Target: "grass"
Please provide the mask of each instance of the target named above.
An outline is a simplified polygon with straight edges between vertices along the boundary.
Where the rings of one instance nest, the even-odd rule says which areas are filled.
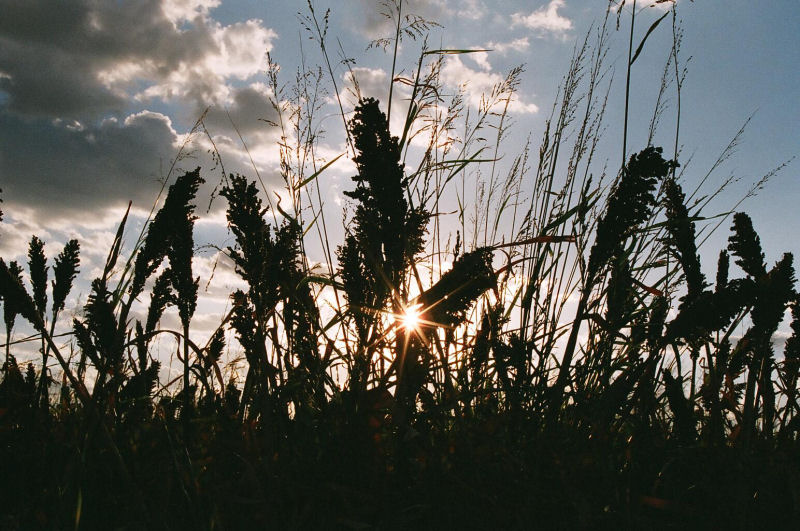
[[[520,70],[515,69],[471,110],[460,93],[447,97],[437,78],[445,57],[469,50],[430,50],[424,43],[416,68],[395,75],[390,88],[408,87],[409,103],[401,136],[392,136],[382,102],[361,96],[352,116],[339,103],[355,167],[342,242],[330,241],[320,178],[332,162],[319,163],[317,114],[324,98],[324,69],[299,72],[289,94],[284,93],[270,59],[269,75],[281,132],[281,168],[290,205],[272,204],[267,189],[243,176],[227,175],[220,189],[234,243],[224,251],[246,286],[231,295],[231,310],[204,346],[191,340],[199,283],[192,270],[194,214],[202,170],[178,173],[159,209],[120,268],[124,217],[101,275],[94,280],[82,316],[73,321],[69,356],[53,340],[56,324],[79,271],[79,243],[71,240],[54,261],[48,313],[48,268],[41,239],[31,239],[27,268],[0,260],[6,343],[0,395],[0,460],[3,464],[2,526],[11,529],[284,529],[783,528],[798,516],[800,309],[791,254],[769,265],[750,217],[735,212],[713,283],[703,274],[698,249],[715,221],[701,212],[707,201],[684,191],[679,164],[650,142],[664,110],[660,94],[646,146],[609,175],[596,161],[611,84],[605,61],[609,31],[604,22],[578,43],[536,156],[526,147],[507,167],[500,163]],[[45,367],[50,354],[59,361],[63,378],[56,398],[49,371],[17,365],[10,338],[18,318],[36,328]],[[165,334],[175,337],[183,370],[179,385],[161,385],[154,338]],[[386,4],[396,35],[375,45],[396,49],[401,38],[421,38],[430,24],[405,12],[400,1]],[[226,330],[232,330],[247,362],[243,382],[222,365]],[[660,90],[680,89],[679,30],[673,17],[674,42]],[[334,78],[326,47],[327,23],[311,7],[303,23],[314,37]],[[792,313],[791,336],[777,354],[774,336],[787,310]],[[179,313],[180,330],[158,326],[168,307]],[[323,267],[311,268],[309,246],[324,257]],[[458,223],[443,221],[451,210]]]

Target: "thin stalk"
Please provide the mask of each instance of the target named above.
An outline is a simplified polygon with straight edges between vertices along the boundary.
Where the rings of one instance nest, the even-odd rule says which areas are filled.
[[[622,157],[622,166],[624,166],[626,161],[629,112],[630,91],[631,69],[631,62],[633,51],[633,44],[635,23],[636,11],[636,0],[633,0],[631,15],[631,22],[627,65],[626,70],[626,80],[625,103],[623,130]]]
[[[677,29],[677,22],[676,7],[673,3],[672,10],[672,19],[673,41],[672,52],[676,83],[676,122],[673,160],[678,161],[679,139],[681,116],[681,97],[683,80],[680,75],[678,60],[678,49],[680,41]],[[675,178],[676,167],[672,167],[672,178]]]
[[[12,330],[9,326],[6,331],[5,357],[5,363],[6,371],[10,366],[10,356],[11,334]]]
[[[400,40],[402,13],[402,0],[398,0],[397,5],[397,20],[392,61],[389,91],[387,109],[387,124],[390,124],[393,90],[397,56],[399,42]]]
[[[347,123],[347,119],[342,104],[337,82],[330,62],[325,43],[325,34],[328,26],[324,32],[320,27],[313,7],[312,1],[308,0],[308,6],[317,36],[317,40],[324,58],[329,75],[333,84],[340,113],[343,123],[346,136],[347,144],[350,148],[352,153],[355,154],[355,150]]]
[[[188,426],[189,417],[186,413],[189,407],[190,401],[190,391],[189,387],[190,383],[189,374],[189,325],[187,322],[183,327],[183,387],[184,385],[183,393],[184,397],[182,414],[185,420],[184,427]]]

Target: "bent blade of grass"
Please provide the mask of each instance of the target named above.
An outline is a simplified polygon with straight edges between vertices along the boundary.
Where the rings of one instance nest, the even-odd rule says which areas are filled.
[[[345,154],[343,153],[337,156],[322,166],[319,170],[315,171],[312,175],[305,179],[297,185],[296,189],[299,190],[316,179],[329,167],[333,164]]]

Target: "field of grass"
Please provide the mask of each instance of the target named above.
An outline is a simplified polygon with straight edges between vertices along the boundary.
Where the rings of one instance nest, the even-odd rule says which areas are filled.
[[[0,260],[0,289],[6,334],[0,398],[0,529],[791,529],[800,515],[800,403],[800,304],[791,254],[769,264],[749,216],[741,212],[715,217],[705,213],[709,195],[683,189],[676,128],[674,149],[650,145],[661,114],[654,113],[649,140],[622,134],[624,161],[617,169],[594,160],[600,138],[620,131],[603,121],[608,97],[605,24],[577,44],[538,150],[524,149],[510,165],[498,164],[520,71],[514,70],[471,112],[459,94],[445,98],[438,89],[443,57],[470,51],[422,48],[418,64],[394,83],[411,91],[407,108],[361,97],[353,114],[341,112],[347,131],[347,157],[355,163],[343,241],[331,241],[322,204],[326,163],[318,165],[315,119],[322,75],[300,75],[284,100],[272,62],[268,71],[281,124],[281,165],[286,201],[275,204],[257,178],[227,174],[219,186],[234,244],[223,250],[246,287],[231,294],[230,311],[206,344],[193,341],[192,320],[197,310],[198,278],[193,272],[195,207],[201,182],[212,177],[201,169],[173,174],[162,202],[128,257],[123,254],[124,215],[102,274],[93,280],[82,316],[72,321],[68,351],[52,336],[80,270],[80,244],[73,239],[49,266],[40,239],[31,239],[27,264]],[[11,336],[16,323],[23,320],[36,328],[42,363],[18,365]],[[175,382],[162,382],[154,339],[168,335],[176,340],[183,375]],[[703,275],[698,248],[714,228],[729,231],[727,248],[719,250],[715,279]],[[682,69],[677,22],[672,19],[675,41],[661,87],[677,91],[679,122]],[[398,15],[397,32],[383,47],[424,35],[427,22]],[[326,21],[311,10],[303,21],[325,54]],[[244,372],[234,373],[220,361],[228,349],[242,352]],[[792,336],[776,352],[775,333],[790,311]],[[391,136],[390,113],[406,112],[402,134]],[[176,311],[181,327],[173,330],[159,326],[165,311]],[[62,367],[57,377],[42,369],[54,358]],[[639,56],[631,37],[630,67]],[[311,247],[324,264],[313,266]]]

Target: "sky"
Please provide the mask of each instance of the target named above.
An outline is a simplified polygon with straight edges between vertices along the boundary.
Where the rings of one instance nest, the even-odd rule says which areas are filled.
[[[306,0],[0,0],[0,180],[5,218],[0,225],[0,254],[6,261],[24,258],[32,234],[44,239],[48,256],[54,257],[67,240],[76,236],[82,244],[82,278],[87,281],[99,272],[128,201],[134,205],[126,242],[130,245],[157,198],[165,178],[200,165],[207,182],[200,194],[195,242],[201,249],[194,267],[203,280],[216,276],[201,295],[204,310],[194,319],[198,330],[215,328],[236,280],[228,264],[217,262],[213,248],[232,244],[226,231],[223,201],[207,202],[223,171],[211,157],[212,141],[226,171],[255,177],[256,170],[269,190],[281,191],[279,131],[268,124],[278,117],[270,103],[275,97],[267,75],[267,52],[280,69],[279,82],[289,95],[297,68],[323,66],[320,79],[326,90],[318,116],[320,165],[345,152],[344,130],[331,81],[336,81],[347,114],[353,107],[346,56],[363,92],[387,102],[392,54],[369,42],[392,34],[391,22],[381,15],[387,6],[378,0],[313,1],[314,12],[321,23],[329,7],[327,38],[333,80],[308,29],[310,11]],[[700,181],[741,126],[750,119],[734,153],[711,174],[702,193],[710,193],[729,176],[736,181],[711,203],[712,212],[731,209],[763,175],[790,161],[739,208],[750,212],[771,264],[786,250],[800,257],[799,229],[800,162],[790,160],[800,152],[800,4],[793,0],[756,1],[678,0],[677,13],[684,34],[679,58],[687,71],[681,94],[680,161],[688,188]],[[477,105],[481,95],[516,66],[525,65],[511,111],[514,120],[500,153],[510,161],[530,135],[536,146],[575,45],[591,27],[601,24],[608,4],[603,0],[427,0],[405,0],[403,10],[439,24],[430,26],[427,41],[433,48],[488,49],[492,51],[446,57],[441,71],[445,89],[455,92],[461,87],[469,104]],[[661,74],[673,38],[669,16],[653,32],[631,72],[629,154],[644,147]],[[610,87],[604,146],[599,158],[618,168],[631,0],[627,1],[616,28],[616,13],[610,18],[608,59]],[[341,211],[354,167],[344,156],[319,178],[335,241],[341,234]],[[636,43],[672,3],[653,5],[637,2]],[[396,72],[408,75],[419,56],[423,40],[407,38],[400,43]],[[717,251],[726,244],[728,221],[702,248],[707,275],[712,275]],[[675,96],[670,94],[656,141],[670,147],[674,141]],[[75,313],[86,296],[85,284],[69,300]],[[398,85],[395,94],[399,107],[406,92]],[[191,132],[202,115],[204,128]],[[401,122],[392,120],[395,135]]]

